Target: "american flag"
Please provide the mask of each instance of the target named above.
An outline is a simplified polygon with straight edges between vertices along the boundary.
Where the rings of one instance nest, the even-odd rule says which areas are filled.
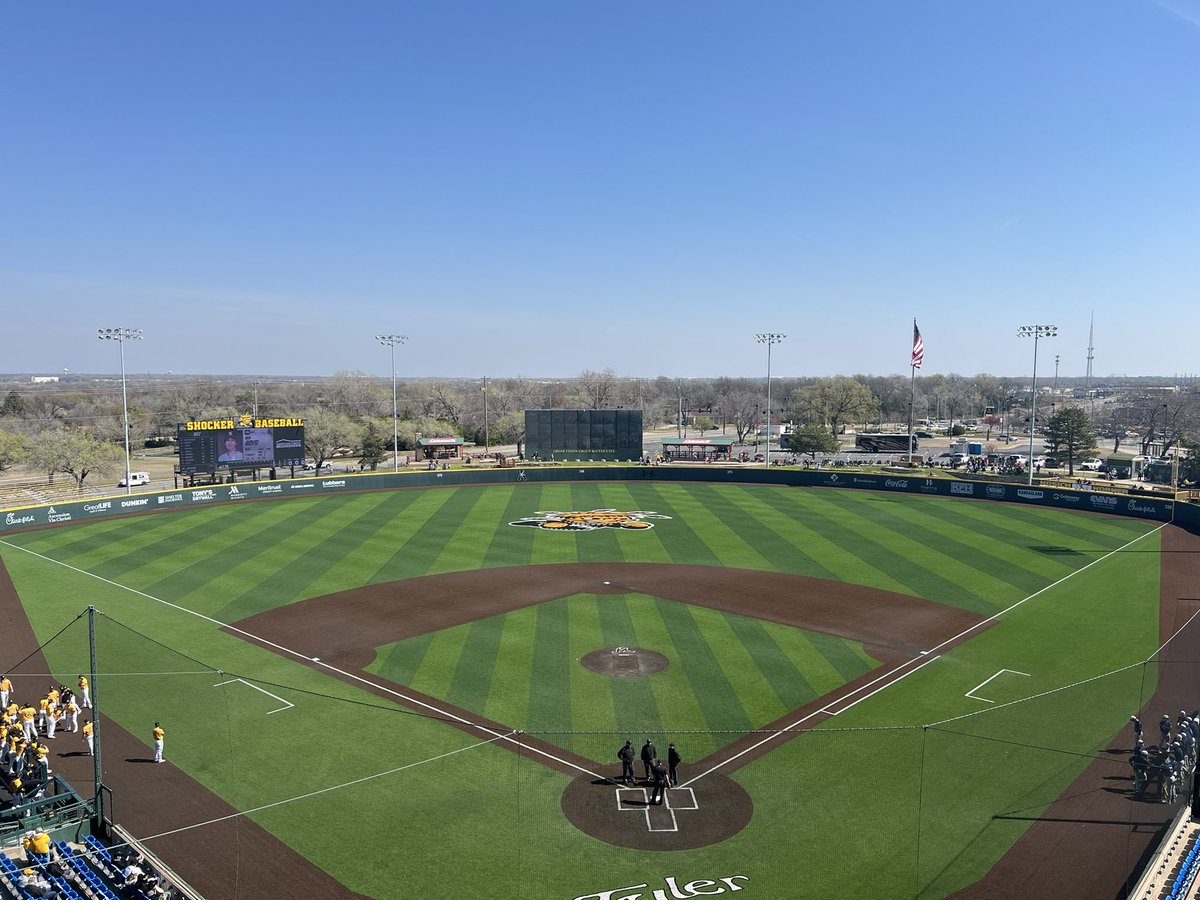
[[[911,367],[916,368],[920,368],[922,364],[924,351],[924,345],[923,340],[915,319],[914,320],[914,329],[912,355]]]

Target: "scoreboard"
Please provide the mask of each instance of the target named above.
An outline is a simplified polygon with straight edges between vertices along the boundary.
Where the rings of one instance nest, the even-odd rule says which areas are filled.
[[[242,416],[238,418],[188,421],[179,425],[177,431],[180,473],[215,472],[222,468],[231,470],[299,466],[304,462],[304,426],[301,418],[258,418]]]

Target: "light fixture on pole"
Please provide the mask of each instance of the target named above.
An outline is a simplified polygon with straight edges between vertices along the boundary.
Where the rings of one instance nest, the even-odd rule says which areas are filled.
[[[124,354],[124,342],[134,340],[142,340],[142,329],[120,328],[100,328],[98,332],[98,339],[117,341],[120,346],[122,401],[124,430],[125,471],[125,485],[127,494],[131,493],[130,455],[129,434],[130,429],[128,416]]]
[[[394,471],[398,473],[398,415],[395,360],[395,347],[406,342],[408,338],[404,335],[392,334],[376,335],[377,342],[390,348],[391,358],[392,390],[393,408],[393,455]]]
[[[484,376],[482,389],[483,397],[484,423],[485,435],[485,455],[490,456],[490,438],[488,418],[488,378]]]
[[[771,412],[771,346],[785,339],[786,335],[779,333],[756,333],[755,338],[757,342],[767,344],[767,403],[765,415],[766,430],[765,439],[765,450],[764,461],[765,467],[769,469],[770,463],[770,434]]]
[[[1028,471],[1028,483],[1032,486],[1034,469],[1033,458],[1033,445],[1036,422],[1037,391],[1036,386],[1037,358],[1037,345],[1039,338],[1049,338],[1057,336],[1058,325],[1039,325],[1018,326],[1018,337],[1032,337],[1034,341],[1034,351],[1030,424]]]

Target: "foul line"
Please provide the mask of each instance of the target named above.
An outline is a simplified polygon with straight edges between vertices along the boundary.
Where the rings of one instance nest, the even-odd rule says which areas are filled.
[[[809,720],[820,714],[838,715],[829,709],[840,701],[885,679],[892,679],[841,710],[843,713],[852,706],[873,696],[940,657],[934,656],[902,676],[894,678],[895,674],[908,666],[918,658],[911,659],[824,707],[797,720],[772,733],[763,739],[685,782],[683,786],[687,786],[720,769],[782,735],[792,731]],[[921,652],[921,656],[926,656],[944,648],[996,620],[1005,614],[1059,585],[1089,568],[1122,551],[1148,536],[1161,530],[1171,523],[1165,523],[1133,539],[1120,547],[1108,552],[1051,584],[938,644],[934,647]],[[960,717],[954,717],[944,721],[953,721]]]
[[[412,705],[422,707],[442,718],[452,720],[461,725],[479,730],[495,739],[515,745],[518,749],[544,757],[549,760],[595,778],[611,780],[605,776],[580,766],[560,756],[546,752],[515,737],[516,732],[502,733],[463,718],[452,712],[440,708],[322,661],[317,658],[301,653],[209,616],[154,596],[20,546],[4,541],[0,541],[4,545],[27,553],[43,560],[192,616],[248,638],[307,663],[324,668],[346,679],[362,683]]]

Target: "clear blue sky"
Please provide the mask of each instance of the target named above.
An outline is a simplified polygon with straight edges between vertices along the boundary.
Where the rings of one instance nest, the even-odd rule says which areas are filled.
[[[1018,324],[1058,323],[1061,336],[1039,347],[1041,372],[1060,354],[1062,376],[1084,375],[1089,312],[1095,311],[1096,375],[1196,373],[1200,291],[1200,0],[876,0],[872,2],[319,2],[7,2],[0,15],[0,372],[116,372],[117,348],[94,337],[99,326],[142,327],[146,340],[127,349],[130,372],[281,374],[389,373],[378,331],[410,335],[396,362],[401,376],[564,375],[610,367],[620,376],[763,375],[766,357],[753,332],[786,332],[772,359],[774,374],[907,373],[914,315],[926,339],[926,372],[1028,374],[1033,347],[1015,337]]]

